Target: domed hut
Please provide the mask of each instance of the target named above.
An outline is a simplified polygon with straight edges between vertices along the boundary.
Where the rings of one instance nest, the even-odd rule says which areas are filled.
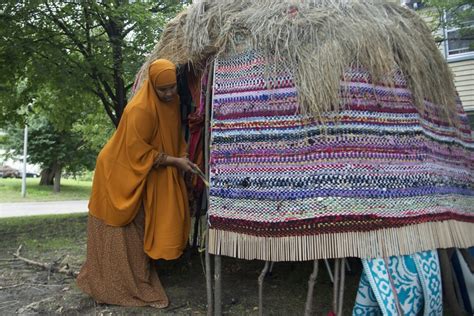
[[[334,0],[255,0],[220,1],[206,0],[191,5],[167,25],[159,42],[142,69],[140,78],[146,75],[148,65],[157,58],[166,58],[179,65],[194,104],[190,142],[191,157],[200,161],[209,178],[208,203],[208,251],[213,255],[270,261],[297,261],[352,257],[363,258],[367,281],[374,281],[377,276],[370,275],[372,260],[407,255],[415,266],[438,261],[435,249],[453,247],[467,248],[474,245],[474,144],[468,121],[456,93],[452,76],[425,23],[414,13],[395,4],[368,1]],[[441,296],[431,293],[434,301]],[[429,271],[439,278],[439,271]]]

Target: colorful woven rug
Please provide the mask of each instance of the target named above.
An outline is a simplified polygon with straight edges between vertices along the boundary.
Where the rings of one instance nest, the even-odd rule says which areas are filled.
[[[443,314],[441,281],[440,266],[436,250],[417,253],[413,255],[399,256],[393,256],[387,259],[380,258],[372,259],[362,259],[363,269],[355,304],[352,315],[383,315],[387,316],[398,315],[430,315],[434,316]]]
[[[408,254],[440,247],[466,247],[474,245],[474,144],[466,115],[458,103],[460,122],[455,129],[439,116],[433,104],[426,102],[429,112],[418,113],[402,73],[393,74],[394,86],[372,82],[371,76],[362,68],[348,68],[341,83],[341,94],[343,109],[339,114],[326,113],[324,124],[299,113],[297,95],[291,72],[274,64],[268,66],[267,60],[258,52],[249,51],[219,58],[215,61],[212,106],[210,174],[209,240],[210,252],[239,258],[278,261],[294,261],[351,256],[369,258]]]

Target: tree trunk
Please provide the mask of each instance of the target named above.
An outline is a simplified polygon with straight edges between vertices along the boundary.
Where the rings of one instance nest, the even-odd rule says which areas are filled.
[[[121,117],[123,113],[124,109],[127,104],[126,90],[123,75],[123,49],[124,45],[123,36],[123,22],[119,18],[116,22],[112,18],[109,22],[108,33],[110,43],[111,43],[113,55],[113,76],[114,82],[115,98],[114,102],[117,121],[120,122]]]
[[[61,174],[62,168],[60,164],[55,163],[54,165],[48,168],[42,169],[41,174],[40,185],[44,185],[53,186],[53,191],[54,193],[58,193],[60,192],[60,188]]]
[[[53,192],[55,193],[59,193],[60,191],[60,187],[61,173],[62,169],[61,166],[56,166],[54,176],[54,181]]]
[[[53,185],[54,183],[54,171],[50,168],[46,168],[42,170],[40,174],[41,178],[40,179],[40,185]]]

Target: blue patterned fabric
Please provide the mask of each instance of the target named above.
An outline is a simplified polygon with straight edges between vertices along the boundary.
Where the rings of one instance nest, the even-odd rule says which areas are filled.
[[[416,253],[413,257],[417,268],[423,289],[425,303],[424,310],[424,315],[442,315],[443,308],[442,303],[442,288],[440,267],[437,250],[433,251],[428,251]]]
[[[389,258],[362,259],[363,269],[353,313],[353,315],[431,315],[442,315],[442,294],[440,269],[437,251],[426,251],[404,256],[393,256]]]

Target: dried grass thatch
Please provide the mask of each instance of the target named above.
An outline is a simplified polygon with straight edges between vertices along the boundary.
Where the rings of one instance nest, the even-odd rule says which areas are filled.
[[[339,109],[340,81],[344,71],[349,65],[362,66],[372,74],[374,81],[390,81],[392,72],[399,68],[408,79],[418,110],[424,110],[424,99],[440,105],[440,115],[449,119],[455,112],[455,91],[452,76],[441,54],[435,45],[429,30],[421,18],[409,10],[394,4],[379,2],[347,0],[238,0],[232,1],[205,0],[192,5],[170,22],[157,45],[142,69],[142,78],[146,73],[149,63],[158,58],[166,58],[178,64],[192,64],[195,69],[202,68],[210,57],[231,52],[237,49],[257,49],[265,52],[268,58],[276,58],[280,66],[286,67],[294,73],[302,111],[320,118],[322,112]]]

